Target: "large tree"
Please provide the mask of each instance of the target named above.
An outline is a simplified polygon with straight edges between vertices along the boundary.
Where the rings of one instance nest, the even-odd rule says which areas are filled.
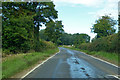
[[[3,26],[2,24],[3,30],[3,38],[2,36],[3,42],[3,49],[8,49],[13,52],[15,52],[15,50],[19,50],[22,51],[26,49],[27,49],[26,51],[32,48],[36,51],[39,51],[40,46],[39,35],[39,31],[42,24],[46,24],[48,22],[57,18],[57,11],[55,9],[55,4],[54,6],[53,2],[3,2],[2,5],[2,20]],[[21,47],[22,46],[24,47]]]
[[[120,45],[120,11],[118,16],[118,25],[119,27],[118,27],[118,45],[117,45],[118,47],[117,48],[118,48],[118,53],[120,53],[120,46],[119,46]],[[120,55],[120,54],[119,55]]]
[[[110,35],[115,33],[116,29],[115,30],[116,20],[113,20],[110,16],[104,15],[106,16],[103,16],[97,20],[96,21],[94,25],[93,25],[91,29],[93,31],[91,32],[97,33],[97,38],[98,38]]]
[[[28,51],[32,45],[30,47],[30,42],[33,40],[30,40],[34,37],[32,37],[33,31],[33,18],[32,16],[34,15],[30,14],[29,15],[30,11],[28,9],[24,9],[21,7],[24,7],[26,3],[19,3],[7,2],[3,2],[2,5],[2,24],[3,22],[2,29],[3,29],[2,36],[3,43],[2,47],[3,45],[3,50],[6,49],[10,50],[10,52],[16,53],[18,52],[22,52],[20,51],[24,52]]]
[[[41,28],[42,24],[45,24],[52,20],[54,20],[58,17],[57,12],[55,9],[55,4],[54,6],[53,2],[39,2],[37,6],[36,4],[36,16],[34,16],[34,25],[35,23],[34,32],[35,30],[34,34],[35,32],[34,37],[34,44],[35,42],[34,49],[37,51],[39,51],[38,47],[40,47],[39,42],[39,34],[40,26]]]
[[[53,42],[57,44],[60,44],[61,43],[60,39],[63,32],[64,32],[63,28],[62,21],[57,21],[53,22],[55,21],[51,21],[47,23],[46,26],[45,32],[49,39]]]

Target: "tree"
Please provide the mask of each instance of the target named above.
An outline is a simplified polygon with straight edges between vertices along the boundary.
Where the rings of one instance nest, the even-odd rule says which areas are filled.
[[[23,10],[25,9],[21,8],[25,6],[19,6],[23,4],[23,5],[27,3],[10,3],[4,2],[2,5],[3,10],[2,12],[3,14],[2,19],[3,17],[2,21],[3,25],[2,26],[3,31],[2,36],[3,45],[1,46],[3,46],[3,50],[6,49],[7,49],[11,52],[15,53],[20,52],[27,52],[30,48],[32,45],[30,47],[30,42],[33,40],[30,40],[34,38],[32,36],[33,32],[33,28],[31,27],[35,26],[33,24],[33,18],[32,16],[34,15],[28,15],[29,11],[28,13],[28,9]]]
[[[117,49],[118,47],[117,51],[118,49],[118,53],[120,53],[120,45],[119,47],[120,43],[120,13],[119,11],[118,20],[118,27],[119,25],[118,30],[118,42]],[[120,55],[120,54],[119,54],[119,55]]]
[[[39,31],[39,35],[40,39],[47,41],[51,41],[50,40],[46,34],[45,33],[45,29],[43,29]]]
[[[36,16],[34,16],[34,25],[35,23],[34,30],[34,43],[35,43],[34,47],[35,51],[39,51],[39,48],[37,47],[40,47],[39,40],[39,32],[40,28],[38,28],[42,26],[42,24],[46,24],[48,22],[57,18],[57,11],[55,9],[55,4],[54,6],[53,2],[39,2],[37,6],[36,4],[36,9],[37,7],[36,12]]]
[[[2,38],[3,42],[3,49],[8,49],[14,53],[17,53],[18,50],[22,52],[25,52],[31,49],[34,49],[36,51],[40,51],[41,44],[40,43],[39,36],[39,32],[41,25],[42,24],[46,24],[48,22],[57,18],[57,11],[55,9],[55,4],[54,6],[53,2],[3,2],[2,7],[2,20],[3,26],[2,24],[3,30],[3,34]]]
[[[62,21],[57,21],[53,22],[55,21],[51,21],[47,23],[46,26],[45,32],[49,39],[53,42],[59,45],[60,44],[61,44],[60,38],[63,32],[64,32],[63,28]]]
[[[96,23],[92,26],[91,31],[95,33],[97,33],[97,38],[98,38],[110,35],[115,33],[116,29],[115,30],[116,20],[113,20],[110,16],[104,15],[106,16],[103,16],[97,20],[96,19]]]
[[[61,37],[61,39],[60,39],[63,45],[72,45],[74,40],[73,35],[72,34],[64,33],[63,34]]]
[[[75,47],[77,47],[83,43],[89,43],[90,41],[90,36],[86,34],[82,34],[76,33],[77,34],[73,34],[74,38],[74,43]]]
[[[2,16],[0,16],[0,48],[2,48]]]

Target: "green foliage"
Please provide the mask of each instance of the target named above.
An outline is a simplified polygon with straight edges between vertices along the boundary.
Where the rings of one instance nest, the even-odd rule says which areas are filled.
[[[57,44],[58,45],[61,43],[60,38],[63,32],[64,32],[63,28],[62,21],[57,21],[53,22],[55,21],[51,21],[47,23],[46,26],[45,33],[51,41]]]
[[[11,51],[7,53],[17,53],[26,52],[33,49],[33,50],[37,51],[41,51],[41,47],[45,44],[40,41],[39,31],[40,29],[38,28],[42,25],[40,24],[45,24],[52,20],[56,19],[57,17],[57,11],[55,9],[55,4],[54,6],[53,2],[21,2],[3,2],[2,5],[2,10],[3,17],[2,15],[2,20],[3,26],[2,24],[3,29],[3,33],[2,37],[3,43],[3,52],[8,52],[5,50]]]
[[[85,50],[73,47],[67,47],[67,46],[64,48],[68,48],[73,50],[77,50],[83,52],[87,53],[86,54],[94,56],[102,59],[110,62],[114,64],[118,65],[119,57],[119,55],[115,53],[113,53],[102,51],[93,51]],[[88,44],[87,42],[86,46]]]
[[[76,33],[78,34],[73,34],[74,38],[74,43],[75,47],[77,47],[81,44],[83,43],[87,43],[90,42],[90,36],[86,34],[82,34]]]
[[[95,51],[101,51],[112,52],[119,53],[119,49],[120,49],[118,45],[119,41],[118,40],[118,34],[119,33],[115,34],[105,37],[99,38],[94,41],[91,43],[85,43],[80,45],[79,48],[84,50]]]
[[[40,46],[42,46],[37,48],[41,51],[43,51],[47,49],[53,49],[57,47],[54,43],[50,41],[48,42],[49,41],[40,40]]]
[[[72,34],[64,33],[63,34],[60,39],[62,43],[62,45],[72,45],[74,41],[74,38]]]
[[[50,39],[48,37],[45,33],[45,29],[43,29],[39,31],[40,40],[41,39],[46,41],[50,41]]]
[[[6,25],[4,21],[3,24],[3,36],[2,34],[3,38],[2,36],[3,42],[3,49],[9,49],[11,53],[12,52],[17,53],[17,51],[22,50],[20,51],[25,52],[29,50],[30,46],[29,47],[30,41],[29,36],[31,36],[29,33],[30,30],[31,32],[31,26],[33,25],[29,24],[29,25],[25,23],[33,23],[33,22],[30,16],[23,16],[19,18],[10,18],[10,22],[9,20],[10,25]],[[20,21],[23,19],[25,19],[25,21]]]
[[[116,29],[115,30],[116,20],[114,20],[110,17],[106,15],[104,16],[103,16],[97,20],[96,21],[96,22],[93,26],[93,28],[91,28],[92,32],[97,33],[97,38],[104,37],[115,33]]]
[[[89,43],[90,41],[90,36],[86,34],[78,34],[80,33],[74,34],[69,34],[62,31],[64,30],[59,30],[61,28],[58,27],[56,28],[59,28],[58,31],[56,29],[56,33],[54,30],[55,30],[55,26],[54,22],[50,22],[52,23],[48,23],[48,27],[44,30],[42,30],[38,33],[42,36],[39,37],[44,40],[49,41],[49,40],[53,42],[56,42],[56,44],[63,45],[75,45],[75,47],[78,47],[80,44],[85,43]],[[49,34],[49,38],[48,36]]]
[[[86,34],[78,34],[80,33],[72,34],[64,33],[61,38],[62,39],[60,39],[63,45],[75,45],[73,46],[78,47],[80,44],[85,43],[89,43],[90,41],[90,36]]]
[[[2,46],[2,17],[0,15],[0,49]],[[1,2],[0,1],[0,3],[1,3]],[[0,11],[1,11],[1,10],[0,9]]]
[[[120,43],[120,15],[118,15],[118,27],[119,25],[118,30],[118,52],[120,53],[120,45],[119,47]],[[119,55],[120,55],[120,54],[119,54]]]
[[[2,64],[2,78],[9,78],[14,75],[21,71],[22,71],[29,68],[31,66],[35,66],[33,65],[38,63],[36,62],[42,61],[46,59],[50,56],[59,51],[59,49],[57,48],[53,48],[55,49],[47,49],[42,52],[36,52],[25,54],[20,54],[9,56],[3,59]]]
[[[97,20],[96,19],[96,24],[94,24],[92,30],[91,28],[92,32],[96,33],[98,34],[94,37],[96,38],[93,38],[91,43],[84,43],[80,45],[79,44],[79,48],[83,50],[94,51],[103,51],[113,53],[111,52],[115,53],[113,52],[118,53],[120,53],[120,47],[118,46],[120,43],[119,39],[120,40],[119,32],[117,33],[115,33],[116,30],[115,29],[116,21],[111,18],[112,17],[106,16],[102,16],[102,17]]]
[[[39,43],[39,28],[43,22],[43,24],[46,24],[48,22],[57,18],[57,11],[55,9],[55,4],[54,6],[53,2],[42,2],[37,4],[40,6],[37,7],[37,6],[36,4],[37,9],[36,10],[36,16],[34,16],[34,25],[35,23],[34,32],[34,44],[35,42],[34,46],[34,50],[37,51],[41,51],[37,48],[41,47]]]

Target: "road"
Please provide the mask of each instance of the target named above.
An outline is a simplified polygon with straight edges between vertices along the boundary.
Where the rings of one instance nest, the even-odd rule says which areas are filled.
[[[108,80],[109,78],[113,78],[114,77],[108,75],[118,75],[118,68],[112,65],[108,64],[104,62],[89,56],[89,55],[83,53],[75,50],[71,50],[66,48],[59,47],[60,51],[60,52],[53,57],[51,58],[43,64],[37,68],[25,77],[26,78],[104,78]],[[114,78],[114,80],[117,80],[117,78]]]

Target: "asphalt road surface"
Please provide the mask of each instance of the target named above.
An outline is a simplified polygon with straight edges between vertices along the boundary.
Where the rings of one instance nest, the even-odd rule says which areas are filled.
[[[43,64],[39,67],[37,68],[25,77],[26,78],[107,78],[105,79],[109,78],[113,78],[117,80],[117,79],[112,76],[109,75],[118,75],[118,68],[112,65],[108,64],[104,62],[89,56],[81,52],[74,50],[72,50],[65,48],[60,47],[60,52],[50,59]]]

